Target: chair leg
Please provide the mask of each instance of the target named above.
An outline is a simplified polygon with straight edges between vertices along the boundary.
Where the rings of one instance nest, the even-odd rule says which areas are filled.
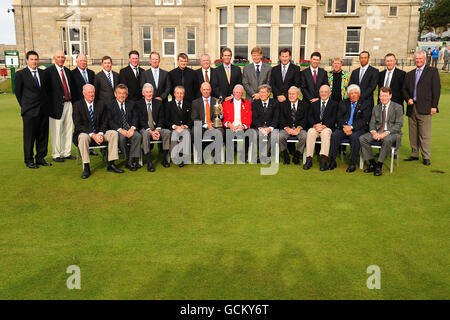
[[[276,142],[275,147],[275,163],[279,163],[279,144],[280,143]]]
[[[361,154],[360,157],[360,169],[362,170],[364,167],[364,161]]]
[[[391,160],[390,169],[390,173],[394,172],[393,171],[393,164],[394,160],[395,148],[392,148],[391,155]]]
[[[343,158],[343,153],[344,153],[340,147],[340,157],[341,161],[345,160]]]
[[[303,156],[303,164],[307,163],[306,162],[306,153],[304,149]]]

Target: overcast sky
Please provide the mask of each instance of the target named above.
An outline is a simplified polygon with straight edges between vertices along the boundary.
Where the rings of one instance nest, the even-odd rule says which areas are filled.
[[[13,13],[7,13],[7,9],[12,8],[12,0],[0,0],[0,44],[16,44],[14,24],[14,18]]]

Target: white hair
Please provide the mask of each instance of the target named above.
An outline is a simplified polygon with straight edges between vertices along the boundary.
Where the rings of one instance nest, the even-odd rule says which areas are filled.
[[[354,90],[358,91],[359,95],[361,92],[361,90],[359,86],[355,84],[352,84],[348,86],[347,91],[349,93]]]
[[[323,84],[319,89],[320,91],[323,87],[327,87],[328,91],[331,92],[330,86],[327,84]]]
[[[421,50],[417,51],[414,55],[415,57],[419,55],[424,55],[422,56],[426,57],[426,52],[424,50]]]
[[[91,88],[92,87],[95,91],[95,86],[93,86],[93,85],[88,83],[88,84],[83,85],[83,91],[84,91],[89,88]]]
[[[153,85],[149,83],[145,83],[143,86],[142,90],[143,90],[147,87],[149,87],[153,90],[151,91],[154,91],[154,89]]]
[[[241,88],[244,92],[244,87],[240,84],[239,84],[235,85],[235,87],[233,89],[233,91],[237,89],[237,88]]]
[[[288,92],[292,90],[296,90],[299,96],[300,94],[300,89],[299,88],[295,86],[291,86],[288,90]]]

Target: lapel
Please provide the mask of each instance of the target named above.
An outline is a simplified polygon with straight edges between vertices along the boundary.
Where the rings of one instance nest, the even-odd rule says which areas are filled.
[[[37,89],[39,89],[36,83],[31,71],[30,71],[28,67],[25,68],[25,73],[28,75],[26,76],[30,79],[27,81],[31,81],[32,85]],[[42,79],[42,77],[41,72],[40,74],[39,69],[37,69],[39,74],[39,78]],[[41,81],[41,88],[42,86],[42,80]]]
[[[417,85],[419,85],[422,81],[422,80],[428,72],[430,68],[428,65],[425,65],[425,66],[420,77]],[[415,80],[415,77],[414,78]]]
[[[283,83],[287,81],[291,75],[293,71],[294,66],[293,68],[292,63],[291,61],[289,64],[289,66],[286,72],[285,81]],[[282,71],[282,65],[281,67],[281,73]]]
[[[52,65],[54,66],[53,74],[53,78],[55,79],[58,86],[60,90],[64,91],[64,90],[61,77],[60,76],[57,68],[56,65]]]
[[[259,82],[256,74],[256,68],[255,63],[251,63],[250,66],[251,66],[250,69],[250,73],[254,79],[254,80],[259,86]],[[261,65],[260,72],[260,79],[262,75],[262,67]]]

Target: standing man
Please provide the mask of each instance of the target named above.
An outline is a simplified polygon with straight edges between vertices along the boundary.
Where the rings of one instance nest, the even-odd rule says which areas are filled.
[[[211,68],[211,60],[209,55],[207,54],[203,54],[200,60],[200,62],[201,68],[195,70],[197,77],[198,84],[200,85],[206,82],[210,84],[211,88],[215,86],[217,79],[215,72],[215,68]],[[200,98],[202,96],[201,87],[197,95],[197,98]]]
[[[94,71],[87,68],[87,59],[86,55],[82,54],[77,54],[76,61],[77,67],[71,71],[71,75],[73,80],[74,85],[73,100],[77,101],[83,98],[83,86],[86,84],[90,84],[94,85],[94,81],[95,75]]]
[[[119,83],[119,74],[112,70],[112,58],[108,56],[104,56],[102,59],[102,70],[96,74],[94,82],[96,95],[96,98],[103,101],[107,103],[115,99],[115,88]]]
[[[370,108],[373,108],[374,104],[374,99],[373,94],[378,84],[379,74],[379,70],[369,65],[370,54],[366,51],[362,51],[359,56],[360,67],[353,71],[350,78],[350,84],[355,84],[360,87],[361,95],[360,100],[367,101]]]
[[[119,75],[119,83],[125,84],[128,88],[129,92],[129,99],[135,101],[141,100],[142,96],[140,83],[140,79],[142,74],[145,70],[139,66],[139,52],[135,50],[129,51],[129,65],[126,67],[120,70]]]
[[[331,93],[331,99],[339,103],[343,100],[348,98],[347,88],[349,84],[350,78],[350,72],[346,71],[342,69],[343,63],[341,58],[337,57],[333,59],[332,65],[332,69],[328,75],[328,83],[330,87]]]
[[[450,61],[450,45],[446,47],[448,48],[444,48],[443,51],[443,55],[444,63],[442,69],[442,70],[447,72],[449,71]],[[445,70],[446,69],[448,70]]]
[[[226,101],[232,99],[233,88],[238,84],[242,84],[242,75],[240,67],[235,66],[231,64],[232,55],[232,51],[228,48],[223,48],[221,54],[221,58],[223,62],[222,66],[216,67],[216,73],[217,81],[213,87],[213,96],[218,97],[216,98],[222,97]]]
[[[378,86],[379,90],[383,87],[390,87],[392,95],[392,100],[403,107],[404,100],[403,95],[403,86],[406,72],[397,68],[396,67],[396,58],[393,53],[389,53],[385,56],[384,61],[386,69],[380,73]],[[380,99],[378,97],[378,103],[380,103]]]
[[[52,139],[52,157],[55,162],[64,162],[65,159],[77,159],[71,153],[71,143],[73,130],[72,111],[72,95],[75,90],[72,84],[71,74],[69,69],[64,66],[66,58],[63,51],[57,50],[54,56],[55,64],[49,67],[45,70],[46,86],[49,106],[50,124]]]
[[[253,62],[243,68],[243,76],[242,80],[243,84],[246,94],[247,99],[251,101],[260,99],[258,89],[261,85],[268,84],[270,80],[271,66],[267,64],[262,62],[262,49],[259,47],[254,47],[251,52]]]
[[[184,53],[180,53],[177,59],[178,67],[169,72],[169,76],[171,84],[171,88],[174,88],[178,86],[181,86],[185,88],[185,93],[184,100],[191,104],[193,100],[197,97],[199,89],[198,79],[195,71],[188,67],[188,56]],[[174,92],[171,92],[172,96],[174,96]]]
[[[291,62],[291,50],[288,48],[282,48],[279,53],[279,59],[281,63],[274,67],[272,69],[270,77],[270,86],[272,87],[273,93],[274,98],[278,100],[280,104],[288,99],[288,91],[291,86],[300,87],[301,81],[300,68],[296,65]]]
[[[27,67],[17,72],[15,78],[15,94],[18,102],[21,108],[21,114],[23,121],[23,140],[24,160],[27,167],[33,169],[37,169],[39,165],[46,166],[52,165],[46,161],[45,156],[47,155],[48,143],[49,120],[47,108],[47,97],[45,89],[45,82],[44,71],[38,68],[39,58],[38,53],[34,51],[27,51],[26,58]],[[36,154],[34,157],[34,146],[36,146]]]
[[[309,68],[304,69],[301,73],[301,90],[303,94],[303,101],[311,104],[319,100],[319,90],[322,85],[328,85],[328,77],[327,73],[324,69],[319,67],[321,59],[321,54],[318,52],[313,52],[311,55],[311,64]]]
[[[159,68],[160,60],[160,56],[158,52],[152,52],[150,55],[150,61],[151,67],[147,70],[141,75],[140,84],[142,88],[145,83],[151,83],[154,89],[154,93],[153,98],[162,101],[165,105],[168,96],[171,91],[170,81],[168,72],[164,70]]]
[[[438,64],[439,56],[440,51],[438,46],[435,46],[431,53],[432,57],[432,67],[437,68]]]
[[[430,146],[431,140],[431,116],[439,112],[438,107],[441,85],[438,70],[425,64],[426,58],[426,53],[422,51],[415,52],[415,60],[416,68],[406,74],[403,90],[404,97],[408,104],[406,114],[409,119],[409,138],[412,151],[410,157],[404,161],[413,161],[419,159],[419,146],[422,156],[424,165],[431,165],[431,160]]]

